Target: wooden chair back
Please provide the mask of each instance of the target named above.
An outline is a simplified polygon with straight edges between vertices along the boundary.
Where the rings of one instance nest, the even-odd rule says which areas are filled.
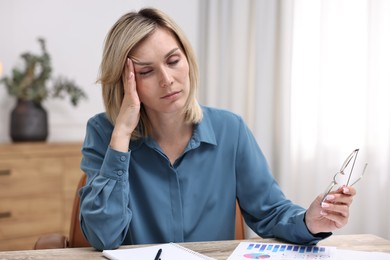
[[[78,184],[74,200],[71,219],[69,239],[69,247],[73,248],[76,247],[90,247],[89,243],[84,236],[81,229],[79,220],[80,210],[80,200],[79,191],[86,183],[86,175],[82,174]]]

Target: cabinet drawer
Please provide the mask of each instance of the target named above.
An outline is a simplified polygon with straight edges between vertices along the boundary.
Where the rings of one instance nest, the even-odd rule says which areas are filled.
[[[55,232],[62,233],[63,229],[63,218],[61,200],[59,194],[46,194],[48,195],[26,198],[0,199],[0,240],[17,238]]]
[[[62,161],[58,158],[35,158],[33,159],[27,158],[23,160],[19,159],[14,159],[0,160],[0,198],[5,198],[18,197],[28,195],[37,195],[47,193],[53,193],[61,190],[61,185]]]
[[[58,233],[68,236],[71,211],[78,181],[82,173],[80,169],[81,153],[81,143],[41,143],[35,142],[33,143],[22,143],[0,144],[0,250],[14,250],[31,249],[39,236],[45,234]]]
[[[33,236],[31,237],[19,238],[15,239],[5,240],[0,240],[0,251],[5,251],[24,250],[29,250],[33,249],[34,246],[39,237],[40,236]]]

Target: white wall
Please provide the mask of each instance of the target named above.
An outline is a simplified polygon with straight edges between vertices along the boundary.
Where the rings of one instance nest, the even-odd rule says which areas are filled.
[[[184,30],[197,51],[199,10],[197,0],[166,0],[162,1],[152,0],[133,0],[129,1],[119,0],[81,0],[69,0],[65,1],[55,0],[0,0],[0,61],[3,65],[3,75],[9,75],[13,67],[23,65],[19,57],[22,52],[29,51],[40,53],[40,48],[36,38],[43,36],[46,40],[47,48],[52,60],[54,78],[61,75],[72,79],[88,93],[88,100],[77,107],[73,107],[67,100],[53,99],[43,103],[49,114],[49,142],[66,141],[82,141],[85,133],[85,125],[88,118],[103,110],[100,85],[95,84],[101,57],[103,42],[108,30],[121,15],[129,11],[149,6],[157,7],[169,14]],[[5,86],[0,84],[0,143],[11,142],[9,135],[9,115],[15,103],[15,99],[7,94]]]

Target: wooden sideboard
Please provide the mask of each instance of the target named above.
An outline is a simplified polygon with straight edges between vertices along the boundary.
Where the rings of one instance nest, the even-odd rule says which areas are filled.
[[[80,169],[81,153],[81,143],[16,143],[12,144],[0,144],[0,251],[9,250],[21,250],[32,249],[38,237],[44,234],[57,233],[68,236],[72,206],[78,182],[82,173]]]

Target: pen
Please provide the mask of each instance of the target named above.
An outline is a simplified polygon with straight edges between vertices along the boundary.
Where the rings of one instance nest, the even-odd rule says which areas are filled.
[[[154,259],[155,260],[160,260],[160,256],[162,252],[162,249],[160,248],[157,253]]]

